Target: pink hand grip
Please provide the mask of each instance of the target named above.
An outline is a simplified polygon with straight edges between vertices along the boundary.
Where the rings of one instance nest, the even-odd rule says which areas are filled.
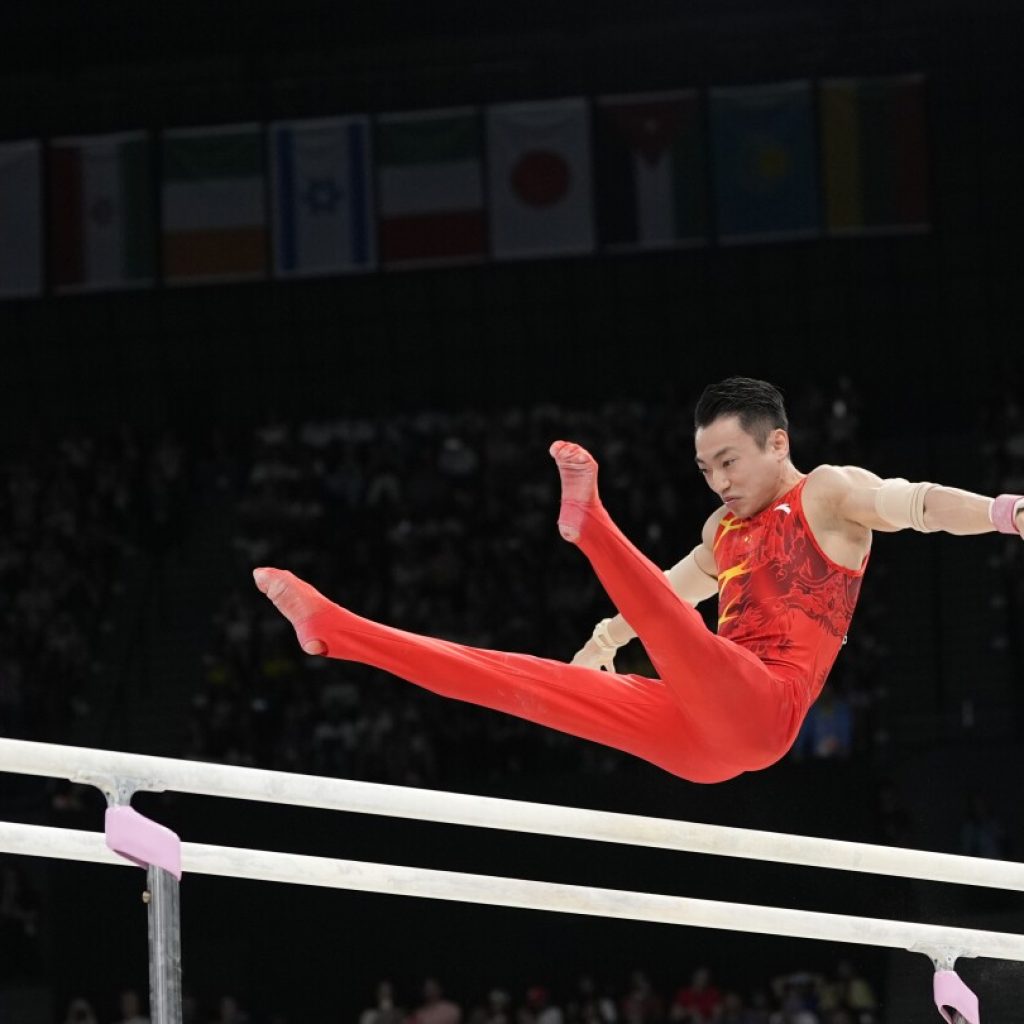
[[[1006,534],[1020,535],[1016,523],[1016,512],[1024,501],[1024,496],[1012,494],[1001,494],[993,500],[990,510],[990,520],[999,532]]]

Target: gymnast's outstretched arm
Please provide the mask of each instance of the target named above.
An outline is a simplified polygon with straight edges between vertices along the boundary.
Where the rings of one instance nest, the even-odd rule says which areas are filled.
[[[718,593],[717,569],[713,551],[714,533],[726,509],[720,508],[708,519],[702,532],[702,541],[686,556],[665,572],[666,576],[680,599],[694,606]],[[616,650],[635,638],[637,634],[620,613],[598,623],[592,635],[572,659],[572,664],[614,671],[614,655]]]
[[[891,532],[910,528],[922,532],[943,532],[959,536],[975,535],[997,531],[1020,536],[1024,534],[1024,497],[1017,495],[1003,495],[993,498],[957,488],[926,482],[912,483],[902,478],[884,479],[859,467],[820,467],[817,471],[819,490],[831,504],[840,518],[870,529]]]

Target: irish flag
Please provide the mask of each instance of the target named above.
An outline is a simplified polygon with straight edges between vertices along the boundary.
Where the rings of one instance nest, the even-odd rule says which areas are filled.
[[[274,123],[270,132],[273,206],[274,270],[279,277],[371,270],[375,262],[375,243],[371,213],[369,118],[351,117]]]
[[[154,197],[152,192],[151,149],[145,132],[61,139],[52,141],[49,153],[50,266],[54,290],[118,289],[152,284],[155,264]]]
[[[857,79],[833,79],[822,82],[819,91],[819,112],[823,153],[825,201],[829,234],[836,235],[864,234],[926,230],[929,222],[929,194],[925,83],[922,75]]]
[[[206,128],[171,130],[163,133],[161,149],[162,181],[162,242],[164,279],[173,283],[247,279],[265,275],[267,267],[267,240],[264,170],[264,144],[261,126],[253,123]]]
[[[493,253],[499,258],[523,258],[588,253],[594,249],[589,106],[583,98],[569,98],[559,100],[490,106],[488,113],[489,178]]]
[[[595,170],[599,230],[602,246],[609,249],[671,247],[705,242],[708,220],[705,145],[702,108],[696,91],[598,98],[595,116]]]
[[[376,121],[375,146],[377,169],[379,248],[381,262],[388,266],[481,260],[487,252],[481,166],[481,132],[478,112],[474,107],[381,115]]]
[[[40,144],[35,140],[0,143],[0,297],[37,296],[42,292],[42,265],[41,225],[42,217]]]

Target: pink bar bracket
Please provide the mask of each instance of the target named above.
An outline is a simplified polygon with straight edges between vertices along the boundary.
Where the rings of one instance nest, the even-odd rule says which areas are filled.
[[[180,882],[182,876],[181,859],[181,840],[174,832],[140,814],[129,806],[107,807],[105,818],[105,831],[106,845],[115,853],[142,867],[155,866],[172,873]]]
[[[949,1010],[957,1011],[968,1024],[980,1024],[979,998],[959,977],[953,970],[935,971],[933,989],[936,1006],[947,1024],[955,1024]]]

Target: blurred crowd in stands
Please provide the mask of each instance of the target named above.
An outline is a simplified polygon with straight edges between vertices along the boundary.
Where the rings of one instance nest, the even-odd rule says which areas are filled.
[[[447,995],[439,980],[428,976],[408,1000],[389,979],[378,982],[371,1004],[350,1024],[878,1024],[878,986],[862,974],[850,960],[841,960],[828,975],[804,970],[778,976],[752,992],[744,992],[717,981],[707,966],[696,967],[686,982],[659,989],[643,969],[634,969],[621,987],[603,984],[588,974],[562,989],[539,983],[529,985],[519,994],[499,986],[466,1001]],[[293,1024],[299,1019],[286,1011],[272,1012],[249,1006],[235,996],[222,996],[209,1006],[186,993],[184,1000],[183,1024]],[[89,999],[79,996],[70,1002],[62,1024],[148,1024],[144,1001],[134,989],[120,992],[113,1014],[96,1008]]]
[[[95,683],[100,674],[114,670],[102,660],[111,648],[110,640],[130,561],[140,548],[155,549],[169,542],[180,528],[190,502],[183,470],[183,449],[169,437],[145,448],[127,426],[110,438],[71,433],[52,444],[40,440],[0,460],[0,733],[10,736],[66,742],[95,709]]]

